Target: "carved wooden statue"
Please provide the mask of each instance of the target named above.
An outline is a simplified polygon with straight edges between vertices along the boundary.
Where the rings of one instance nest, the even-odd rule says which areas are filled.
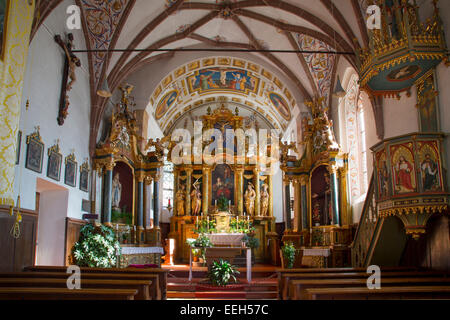
[[[270,196],[268,190],[268,186],[265,182],[262,186],[261,195],[261,207],[260,212],[262,216],[267,216],[269,205],[269,198]]]
[[[253,216],[254,214],[254,207],[256,195],[255,191],[253,187],[253,184],[249,182],[248,185],[247,189],[244,195],[246,212],[249,216]]]
[[[201,210],[201,193],[199,189],[198,188],[198,179],[194,182],[193,186],[194,188],[191,193],[191,214],[195,216],[199,215],[199,214]]]
[[[69,102],[68,93],[72,88],[74,83],[76,82],[76,72],[75,74],[76,67],[80,67],[81,65],[80,59],[74,55],[72,51],[73,47],[73,36],[70,32],[67,36],[68,40],[67,43],[64,43],[59,35],[56,35],[54,39],[58,44],[64,51],[65,55],[65,65],[64,69],[62,86],[61,90],[59,112],[57,120],[59,125],[63,125],[64,121],[68,114],[68,108],[70,104]]]
[[[185,212],[184,210],[185,206],[185,189],[184,185],[181,185],[179,190],[177,191],[176,195],[176,199],[177,215],[180,216],[184,216]]]

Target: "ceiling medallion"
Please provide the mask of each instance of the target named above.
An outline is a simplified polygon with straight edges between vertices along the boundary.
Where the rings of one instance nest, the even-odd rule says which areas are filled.
[[[229,6],[227,6],[221,10],[219,14],[219,17],[224,19],[226,20],[232,17],[234,14],[232,10]]]

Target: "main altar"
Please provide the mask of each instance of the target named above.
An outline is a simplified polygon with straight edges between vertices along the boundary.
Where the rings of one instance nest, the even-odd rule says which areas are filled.
[[[203,154],[199,162],[195,157],[195,151],[190,153],[190,161],[185,161],[181,164],[174,164],[174,196],[173,215],[171,219],[169,238],[174,239],[174,263],[188,263],[191,249],[186,240],[197,238],[199,233],[199,225],[207,227],[202,232],[209,233],[213,230],[218,234],[217,238],[225,239],[224,235],[230,232],[230,226],[245,222],[251,224],[253,236],[259,240],[260,246],[254,249],[253,253],[257,262],[265,262],[271,259],[270,252],[276,241],[270,241],[277,237],[275,230],[275,219],[273,215],[272,178],[271,163],[266,163],[263,170],[260,165],[268,157],[260,157],[257,153],[252,157],[248,157],[248,148],[242,153],[238,152],[240,146],[232,144],[232,150],[226,133],[227,129],[237,130],[244,129],[243,119],[236,108],[234,113],[223,104],[215,110],[208,109],[207,114],[202,117],[202,132],[213,129],[219,130],[222,136],[217,141],[223,142],[223,148],[216,148],[209,157]],[[212,142],[208,141],[200,146],[202,150]],[[169,151],[168,161],[172,161],[172,152]],[[270,152],[269,146],[266,152]],[[222,245],[230,245],[228,242]]]

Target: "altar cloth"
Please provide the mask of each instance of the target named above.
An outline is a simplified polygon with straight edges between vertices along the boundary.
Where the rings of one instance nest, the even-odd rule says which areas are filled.
[[[326,257],[330,256],[331,251],[329,250],[331,249],[303,249],[303,256],[321,256]]]
[[[152,254],[156,253],[163,254],[164,252],[162,247],[124,247],[120,248],[122,249],[121,253],[126,255],[131,254]]]
[[[241,246],[242,238],[243,240],[244,234],[242,233],[215,233],[211,234],[206,234],[206,235],[214,245],[224,245]]]

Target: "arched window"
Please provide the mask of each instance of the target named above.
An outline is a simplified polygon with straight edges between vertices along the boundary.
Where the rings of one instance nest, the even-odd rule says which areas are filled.
[[[364,109],[359,90],[358,77],[355,73],[350,78],[346,91],[347,94],[340,102],[344,107],[345,132],[347,149],[349,156],[349,183],[352,199],[355,199],[366,193],[368,184],[367,179],[367,158],[366,133],[364,113]]]
[[[173,199],[174,183],[173,164],[169,162],[166,161],[164,166],[163,169],[163,201],[162,205],[163,207],[167,207],[170,201],[171,206],[173,206]]]

